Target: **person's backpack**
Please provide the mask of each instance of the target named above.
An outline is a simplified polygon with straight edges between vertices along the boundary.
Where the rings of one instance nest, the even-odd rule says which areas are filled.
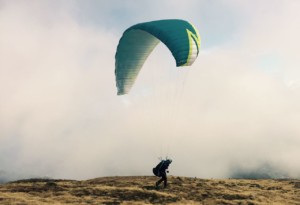
[[[161,161],[154,169],[153,167],[153,174],[156,176],[160,177],[161,173],[160,175],[160,170],[164,162],[165,161]]]
[[[160,175],[159,171],[155,168],[153,168],[153,174],[156,176],[160,177]]]

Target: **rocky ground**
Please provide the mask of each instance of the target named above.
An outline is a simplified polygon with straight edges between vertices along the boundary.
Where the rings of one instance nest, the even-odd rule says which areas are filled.
[[[83,181],[67,180],[33,179],[16,181],[0,185],[0,204],[6,205],[24,205],[28,204],[43,205],[82,204],[80,205],[90,204],[167,204],[249,204],[300,204],[300,180],[283,179],[279,180],[266,179],[262,180],[230,179],[205,179],[169,176],[169,187],[165,189],[155,189],[154,184],[157,178],[146,176],[137,176],[135,177],[106,177]]]

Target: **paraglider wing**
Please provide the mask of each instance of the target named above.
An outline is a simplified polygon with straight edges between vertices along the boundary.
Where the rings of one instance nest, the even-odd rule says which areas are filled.
[[[119,95],[128,94],[136,79],[138,74],[147,58],[155,47],[161,41],[168,47],[175,59],[177,67],[182,66],[189,66],[193,64],[198,55],[200,46],[200,37],[195,27],[188,22],[183,20],[172,19],[170,20],[161,20],[137,24],[127,29],[121,38],[118,45],[115,57],[115,71],[116,83]]]

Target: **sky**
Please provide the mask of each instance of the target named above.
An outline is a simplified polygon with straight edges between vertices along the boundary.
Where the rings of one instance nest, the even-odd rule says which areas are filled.
[[[173,159],[170,169],[170,175],[209,178],[220,178],[268,175],[274,177],[300,178],[300,129],[299,125],[300,111],[300,58],[298,50],[300,46],[300,0],[247,0],[243,1],[233,0],[153,0],[149,1],[121,0],[46,0],[16,1],[0,0],[0,181],[34,177],[45,177],[71,179],[87,179],[106,176],[151,175],[152,168],[159,162],[159,158],[169,157]],[[116,48],[123,33],[127,28],[135,24],[160,19],[186,19],[198,28],[202,42],[198,58],[191,67],[177,68],[172,55],[165,45],[160,43],[147,59],[130,94],[125,96],[117,96],[114,73]]]

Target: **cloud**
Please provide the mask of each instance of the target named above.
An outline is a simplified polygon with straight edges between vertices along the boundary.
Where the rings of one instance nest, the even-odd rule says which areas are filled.
[[[288,176],[299,177],[299,167],[297,163],[300,145],[298,124],[300,99],[298,82],[299,78],[297,54],[296,49],[299,43],[297,25],[297,2],[275,3],[270,9],[267,3],[224,1],[217,3],[192,1],[188,4],[177,1],[167,1],[160,4],[154,1],[139,3],[114,1],[110,4],[105,1],[72,2],[33,1],[29,3],[2,1],[0,16],[0,159],[2,173],[14,172],[12,177],[3,174],[7,179],[40,176],[81,179],[109,175],[151,175],[151,169],[157,162],[158,157],[168,155],[174,159],[171,169],[171,174],[204,177],[230,177],[233,173],[259,170],[266,165],[275,172],[283,170]],[[122,97],[116,95],[114,79],[114,60],[115,50],[122,32],[129,26],[135,23],[161,18],[186,18],[199,27],[203,42],[203,47],[195,64],[187,70],[177,69],[171,54],[163,44],[158,45],[145,64],[130,95]],[[249,162],[250,168],[243,165]]]
[[[106,31],[80,27],[67,12],[56,18],[46,12],[42,14],[42,10],[47,6],[43,3],[32,2],[30,6],[20,3],[15,5],[8,3],[1,13],[6,18],[2,18],[1,25],[3,29],[1,41],[1,104],[1,150],[7,155],[0,155],[12,159],[4,163],[3,170],[6,166],[10,168],[21,167],[26,172],[40,174],[40,172],[45,175],[55,173],[56,168],[62,163],[61,159],[75,150],[80,135],[89,134],[85,130],[97,129],[90,138],[100,135],[102,121],[101,116],[105,116],[104,107],[110,103],[103,101],[114,92],[114,83],[107,83],[113,81],[113,74],[109,68],[113,67],[113,55],[114,49],[110,44],[116,44],[114,36]],[[7,146],[17,146],[10,151],[5,150]],[[106,63],[103,59],[109,59]],[[36,170],[40,168],[46,170]],[[35,168],[34,172],[31,166]]]

